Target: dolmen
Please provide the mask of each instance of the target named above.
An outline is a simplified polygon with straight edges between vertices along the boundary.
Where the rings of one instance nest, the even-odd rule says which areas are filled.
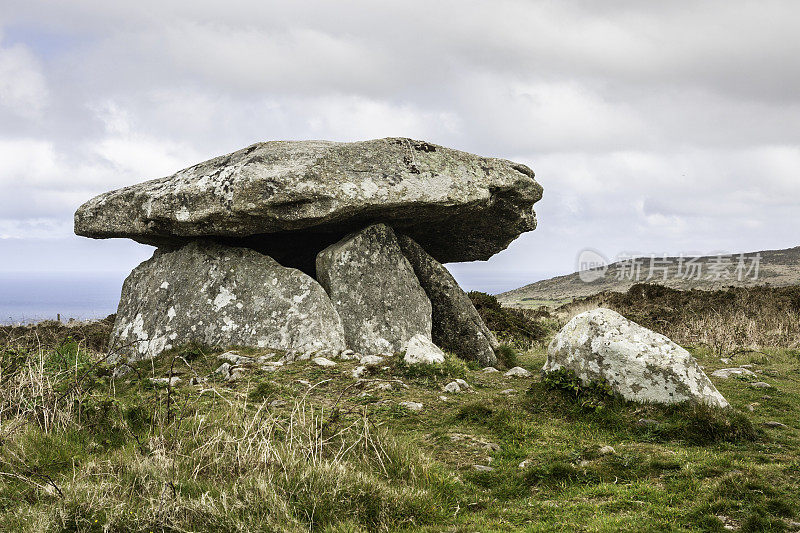
[[[366,354],[403,352],[411,339],[420,335],[442,349],[486,366],[496,366],[496,338],[483,322],[468,297],[442,263],[485,260],[505,248],[522,233],[537,227],[533,206],[543,194],[529,167],[503,159],[483,157],[404,137],[350,143],[319,141],[276,141],[260,143],[196,165],[169,176],[107,192],[83,204],[75,214],[75,234],[93,238],[126,238],[157,247],[152,257],[134,269],[124,283],[112,335],[114,350],[132,360],[154,357],[166,349],[192,341],[219,346],[248,346],[326,355],[348,350]]]

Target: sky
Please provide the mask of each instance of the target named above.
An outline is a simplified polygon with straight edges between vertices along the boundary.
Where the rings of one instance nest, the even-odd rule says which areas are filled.
[[[0,1],[0,275],[94,273],[120,277],[151,255],[153,248],[122,240],[94,241],[72,235],[72,214],[83,201],[108,190],[166,175],[206,159],[266,140],[315,139],[351,141],[392,136],[412,137],[487,156],[508,158],[531,166],[545,190],[536,208],[540,225],[487,262],[448,265],[465,288],[495,292],[574,270],[579,251],[591,247],[611,258],[623,253],[662,254],[738,252],[799,246],[800,181],[800,40],[797,36],[800,4],[792,1],[468,1],[207,2],[202,0],[25,2]]]

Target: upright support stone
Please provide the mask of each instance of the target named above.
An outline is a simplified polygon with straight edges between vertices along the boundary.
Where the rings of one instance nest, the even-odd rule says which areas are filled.
[[[422,287],[425,291],[432,305],[432,340],[439,346],[465,359],[477,361],[483,366],[494,366],[498,363],[494,350],[498,345],[497,339],[484,323],[473,304],[447,269],[432,257],[410,237],[401,234],[397,236],[401,249],[410,263]]]
[[[319,253],[316,262],[317,278],[328,293],[341,318],[348,347],[360,353],[392,353],[404,350],[409,340],[418,333],[431,338],[431,303],[422,288],[411,266],[401,250],[393,230],[384,224],[375,224],[348,236]]]
[[[196,240],[174,251],[157,250],[152,258],[139,265],[125,281],[112,335],[112,345],[121,354],[136,359],[153,357],[174,345],[194,341],[217,346],[236,345],[312,351],[337,352],[345,348],[344,335],[341,322],[323,288],[312,278],[298,270],[283,267],[270,257],[248,249],[231,247]]]

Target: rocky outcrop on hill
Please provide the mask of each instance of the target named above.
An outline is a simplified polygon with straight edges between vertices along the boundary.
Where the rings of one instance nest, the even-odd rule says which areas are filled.
[[[537,224],[533,206],[543,192],[529,167],[501,159],[482,157],[412,139],[391,138],[349,143],[318,141],[265,142],[201,163],[172,175],[105,193],[83,204],[75,214],[75,233],[92,238],[124,237],[159,247],[152,259],[137,267],[125,283],[112,339],[133,357],[152,357],[165,348],[193,340],[215,345],[266,346],[280,350],[333,351],[348,349],[367,354],[403,351],[414,336],[435,341],[440,347],[485,364],[494,364],[495,339],[441,262],[487,259]],[[403,233],[404,250],[398,243],[395,231]]]
[[[555,336],[548,349],[548,358],[543,370],[545,373],[565,369],[572,372],[585,384],[596,382],[607,383],[614,392],[631,401],[667,404],[694,401],[717,407],[727,407],[728,403],[715,387],[688,351],[679,346],[666,337],[640,326],[609,309],[600,308],[577,315]]]

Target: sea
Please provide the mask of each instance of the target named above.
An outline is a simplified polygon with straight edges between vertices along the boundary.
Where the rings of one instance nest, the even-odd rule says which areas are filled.
[[[64,321],[71,319],[84,320],[103,318],[115,312],[120,296],[122,285],[127,273],[119,272],[92,272],[44,273],[0,272],[0,324],[24,324],[57,319]],[[494,272],[490,269],[480,269],[459,265],[447,265],[465,291],[478,290],[494,294],[516,288],[540,279],[551,277],[554,273],[524,273]]]
[[[67,321],[71,318],[78,320],[102,318],[116,312],[122,285],[126,274],[117,272],[67,273],[40,273],[0,272],[0,324],[25,324],[49,319]]]

